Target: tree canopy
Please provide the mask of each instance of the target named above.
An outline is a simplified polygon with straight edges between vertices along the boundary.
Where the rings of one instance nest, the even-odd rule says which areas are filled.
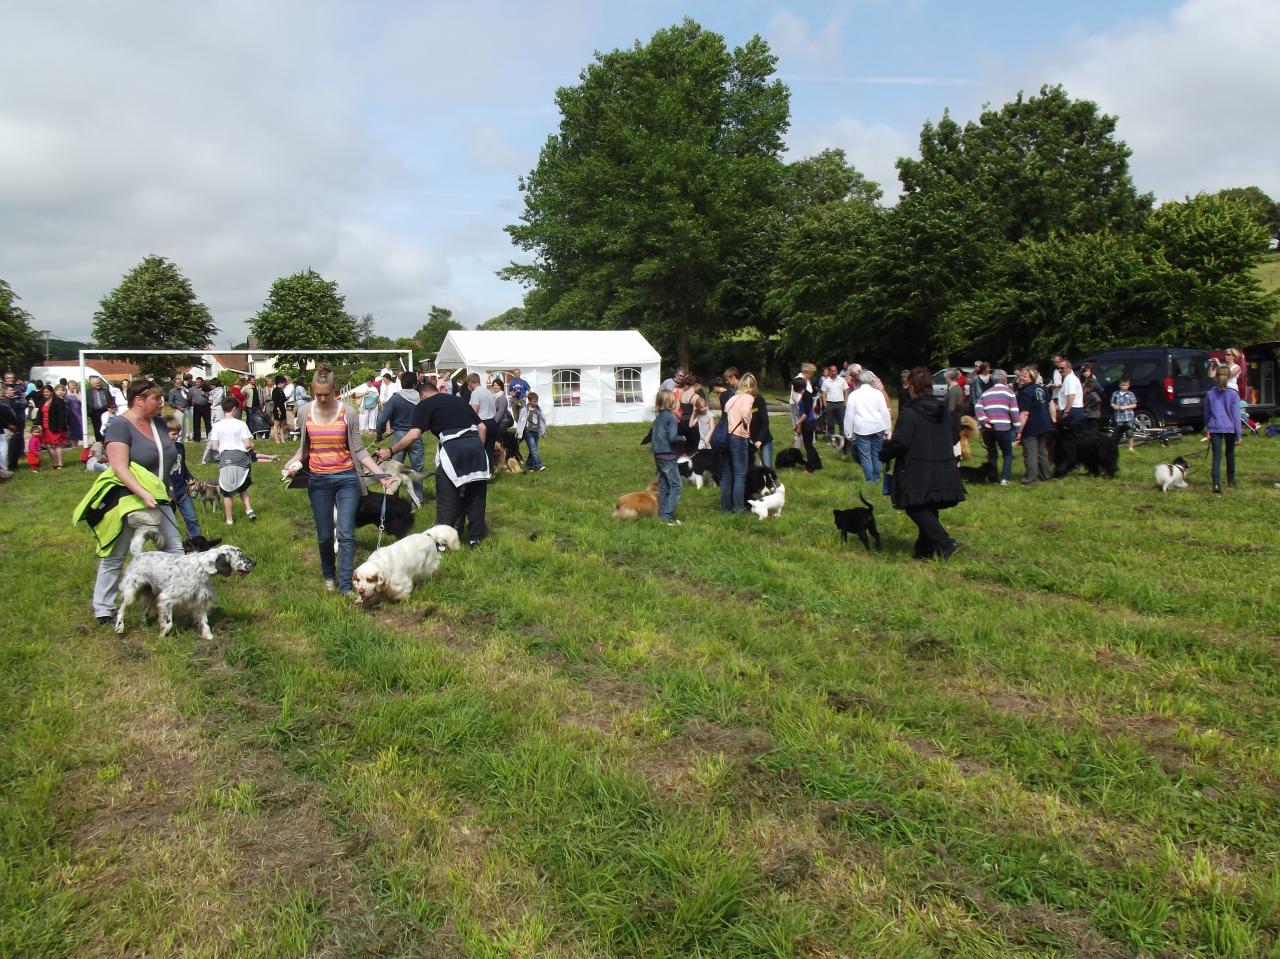
[[[534,256],[532,263],[513,263],[500,273],[527,285],[526,309],[542,325],[554,328],[637,328],[688,363],[690,333],[721,330],[737,319],[744,303],[760,303],[765,292],[756,268],[762,223],[772,214],[780,190],[782,137],[789,124],[789,92],[773,75],[777,59],[758,35],[729,52],[722,37],[689,20],[656,33],[647,44],[601,54],[581,72],[579,85],[558,90],[559,129],[543,146],[536,168],[520,182],[524,197],[523,222],[506,227],[517,247]]]
[[[1251,212],[1255,220],[1267,230],[1269,237],[1280,240],[1280,203],[1274,200],[1258,186],[1249,187],[1224,189],[1218,192],[1217,197],[1238,202],[1246,206]]]
[[[510,330],[533,329],[537,328],[536,323],[523,307],[513,307],[477,325],[477,330]]]
[[[99,310],[94,315],[93,335],[97,347],[107,349],[151,349],[174,350],[189,348],[201,351],[212,343],[217,331],[209,310],[197,300],[191,284],[174,263],[158,255],[149,255],[123,277],[121,283],[101,301]],[[177,365],[197,362],[198,353],[187,357],[138,355],[127,357],[138,365],[146,375],[169,376]]]
[[[30,322],[30,315],[18,305],[19,297],[5,280],[0,279],[0,367],[12,367],[25,377],[26,371],[41,356],[38,337]]]
[[[432,304],[429,311],[428,318],[424,325],[415,333],[413,338],[422,352],[433,355],[439,351],[449,331],[466,329],[462,324],[454,320],[452,310]]]
[[[357,321],[345,311],[345,298],[339,292],[337,283],[324,279],[319,273],[309,269],[277,279],[272,285],[262,309],[250,319],[250,328],[258,340],[260,349],[280,352],[285,360],[305,370],[309,357],[287,354],[290,349],[342,350],[356,348],[358,341]]]

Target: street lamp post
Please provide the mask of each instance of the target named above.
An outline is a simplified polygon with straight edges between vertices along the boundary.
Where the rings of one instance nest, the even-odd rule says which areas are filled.
[[[46,340],[45,361],[47,366],[50,363],[50,339],[51,331],[45,329],[44,331],[40,331],[44,336]]]

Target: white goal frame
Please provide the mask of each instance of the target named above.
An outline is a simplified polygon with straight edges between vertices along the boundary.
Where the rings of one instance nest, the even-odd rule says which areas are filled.
[[[89,433],[87,398],[88,389],[85,357],[164,355],[184,357],[201,357],[218,351],[207,348],[170,350],[154,349],[123,349],[79,350],[80,381],[82,401],[81,405],[82,435],[87,437]],[[248,356],[251,362],[253,356],[258,355],[265,357],[277,355],[294,356],[349,356],[360,355],[389,356],[403,356],[402,366],[403,370],[414,370],[412,349],[388,348],[384,349],[334,349],[326,350],[304,349],[284,349],[276,350],[264,349],[227,351]]]

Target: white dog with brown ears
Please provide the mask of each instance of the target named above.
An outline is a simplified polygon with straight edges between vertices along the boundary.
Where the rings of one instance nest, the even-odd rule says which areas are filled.
[[[461,547],[457,531],[449,525],[437,525],[421,533],[407,536],[390,545],[377,549],[354,571],[353,582],[356,604],[371,605],[383,599],[397,602],[408,598],[416,586],[436,571],[441,553],[447,550],[456,551]]]
[[[1167,492],[1171,489],[1186,489],[1188,485],[1186,476],[1190,468],[1186,460],[1181,455],[1168,464],[1160,464],[1155,467],[1155,478],[1162,492]]]

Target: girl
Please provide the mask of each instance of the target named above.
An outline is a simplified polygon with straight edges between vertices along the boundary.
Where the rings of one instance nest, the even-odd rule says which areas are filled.
[[[706,398],[698,396],[693,400],[691,422],[697,442],[696,449],[701,450],[709,450],[711,445],[711,436],[714,430],[715,422],[710,412]]]
[[[248,490],[252,484],[251,467],[254,442],[252,434],[245,422],[233,416],[238,405],[233,397],[227,395],[222,404],[224,417],[211,428],[208,438],[207,452],[217,454],[219,465],[219,490],[222,495],[226,525],[233,525],[233,496],[239,493],[246,518],[252,522],[257,519],[250,503]]]
[[[1231,368],[1224,364],[1217,368],[1217,383],[1204,397],[1205,428],[1212,444],[1212,477],[1214,494],[1221,494],[1221,468],[1224,449],[1226,454],[1227,482],[1230,487],[1236,486],[1235,467],[1235,446],[1241,441],[1241,423],[1239,415],[1239,395],[1230,385],[1233,380]]]
[[[655,406],[656,416],[652,431],[651,447],[658,473],[658,499],[659,519],[670,526],[681,525],[675,514],[681,490],[681,481],[677,461],[681,445],[679,427],[675,413],[678,407],[676,395],[673,391],[660,389],[656,395]]]
[[[38,472],[41,464],[42,454],[42,427],[37,425],[33,427],[27,443],[27,450],[26,461],[32,472]]]
[[[796,404],[798,419],[793,428],[796,435],[802,439],[806,454],[805,474],[807,475],[822,469],[823,465],[813,442],[817,418],[814,408],[814,394],[808,389],[808,381],[803,377],[797,377],[793,382],[793,399]]]
[[[285,390],[287,379],[284,375],[276,375],[274,382],[274,387],[271,393],[271,408],[272,418],[271,441],[281,443],[286,442],[286,433],[288,422],[288,400]]]

